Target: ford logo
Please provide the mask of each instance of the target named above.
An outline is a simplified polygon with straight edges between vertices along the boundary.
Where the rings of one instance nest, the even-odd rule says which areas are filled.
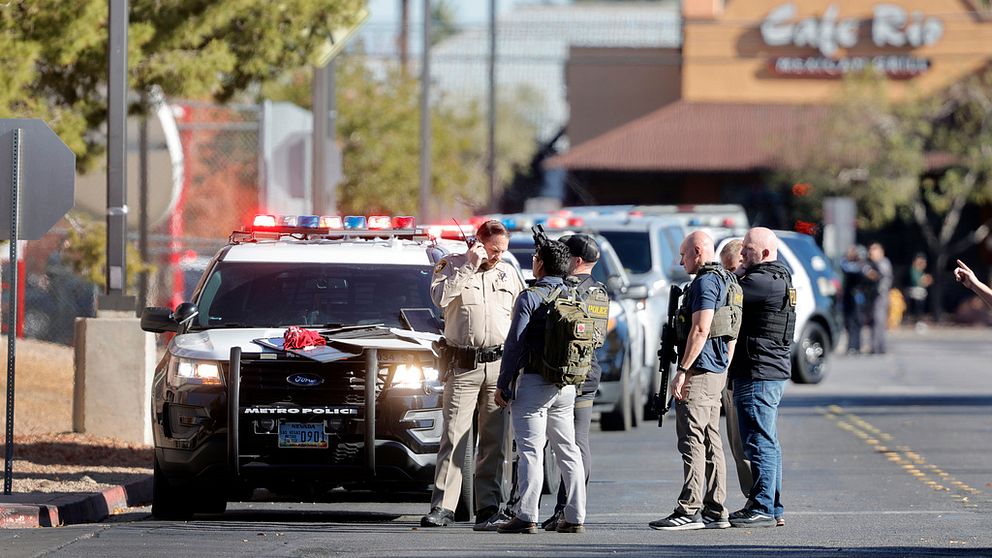
[[[304,373],[300,373],[287,376],[286,381],[292,385],[302,387],[313,387],[321,384],[325,381],[319,376],[314,374]]]

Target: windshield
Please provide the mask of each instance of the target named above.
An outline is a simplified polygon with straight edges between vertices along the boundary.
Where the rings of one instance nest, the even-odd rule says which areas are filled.
[[[199,311],[195,327],[282,327],[292,325],[309,326],[379,324],[401,328],[400,308],[434,308],[429,295],[431,268],[426,266],[368,264],[219,262],[205,283],[198,301]]]
[[[650,238],[647,231],[603,231],[600,232],[611,244],[628,273],[635,274],[647,273],[651,270],[652,262]]]

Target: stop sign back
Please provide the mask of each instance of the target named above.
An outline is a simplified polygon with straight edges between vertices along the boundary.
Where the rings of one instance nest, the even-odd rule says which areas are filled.
[[[74,199],[75,169],[75,155],[48,126],[44,121],[37,119],[0,119],[0,239],[9,240],[11,224],[11,190],[13,177],[14,145],[15,130],[20,129],[20,169],[18,197],[20,209],[18,238],[22,240],[38,240],[73,207]]]

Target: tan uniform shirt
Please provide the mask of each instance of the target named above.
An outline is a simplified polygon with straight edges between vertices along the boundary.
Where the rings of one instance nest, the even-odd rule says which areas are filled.
[[[513,305],[519,293],[525,288],[516,271],[510,264],[501,261],[494,267],[486,271],[478,271],[470,265],[466,254],[448,255],[436,265],[431,283],[431,295],[434,302],[443,312],[445,325],[444,336],[450,344],[465,347],[488,347],[503,344],[509,329]]]

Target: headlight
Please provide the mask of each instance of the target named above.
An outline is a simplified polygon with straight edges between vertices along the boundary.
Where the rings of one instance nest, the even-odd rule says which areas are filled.
[[[426,391],[440,386],[438,370],[432,367],[424,367],[413,364],[399,364],[394,368],[391,378],[390,386],[395,388],[416,389],[422,388]]]
[[[221,385],[222,381],[219,363],[208,361],[198,361],[179,358],[172,361],[168,376],[168,382],[171,386],[176,387],[186,384]]]

